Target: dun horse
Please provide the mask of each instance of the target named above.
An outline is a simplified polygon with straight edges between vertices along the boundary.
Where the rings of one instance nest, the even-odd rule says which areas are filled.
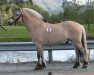
[[[76,55],[76,61],[73,67],[74,68],[78,68],[76,67],[80,66],[80,55],[83,55],[83,59],[84,59],[82,68],[87,68],[88,64],[88,58],[87,47],[86,34],[85,30],[83,26],[76,22],[71,21],[67,21],[55,24],[51,24],[47,22],[45,22],[42,16],[37,12],[32,10],[32,9],[30,10],[18,8],[14,10],[14,14],[13,15],[8,21],[9,24],[12,24],[18,22],[24,22],[27,29],[30,34],[35,45],[36,45],[37,53],[38,62],[35,68],[36,69],[40,70],[45,68],[46,66],[44,60],[43,49],[43,45],[50,45],[59,44],[67,41],[68,39],[71,40],[72,43],[74,47]]]

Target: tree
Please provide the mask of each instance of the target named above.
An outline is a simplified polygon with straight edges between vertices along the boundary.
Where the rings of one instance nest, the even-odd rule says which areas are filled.
[[[88,0],[85,7],[84,17],[85,21],[88,25],[88,31],[89,35],[88,33],[88,39],[91,39],[90,28],[91,24],[94,24],[94,6],[93,8],[94,3],[92,2],[90,1],[92,0]]]
[[[14,0],[14,3],[17,5],[19,5],[23,3],[25,1],[23,0]]]
[[[1,6],[2,5],[7,3],[7,0],[0,0],[0,8]]]
[[[32,4],[30,5],[33,5],[33,1],[31,0],[28,1]]]

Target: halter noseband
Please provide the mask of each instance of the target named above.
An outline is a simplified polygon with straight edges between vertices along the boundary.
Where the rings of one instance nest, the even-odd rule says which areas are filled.
[[[23,17],[21,13],[20,16],[16,19],[15,20],[13,16],[12,18],[15,22],[15,25],[17,21],[18,21],[21,16]]]
[[[22,13],[19,15],[20,16],[15,19],[14,17],[11,18],[15,21],[15,25],[16,23],[22,15],[22,20],[23,22],[23,17]]]

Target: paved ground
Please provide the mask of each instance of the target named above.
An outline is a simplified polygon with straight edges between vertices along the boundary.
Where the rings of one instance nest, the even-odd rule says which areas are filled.
[[[72,68],[73,64],[73,63],[66,62],[66,63],[59,62],[55,62],[48,64],[47,65],[47,66],[44,70],[34,71],[34,66],[37,64],[33,63],[32,63],[28,62],[30,63],[25,63],[11,64],[5,63],[7,64],[0,64],[0,75],[48,75],[48,71],[49,73],[51,70],[52,74],[53,75],[94,75],[94,63],[92,62],[93,63],[89,63],[89,65],[87,69],[82,69],[80,66],[78,69],[74,69]]]

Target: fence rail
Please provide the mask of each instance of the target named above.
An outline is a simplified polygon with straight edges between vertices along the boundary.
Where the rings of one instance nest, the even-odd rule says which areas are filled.
[[[33,42],[0,42],[0,51],[36,51],[36,50],[35,46]],[[55,50],[73,50],[74,49],[71,43],[65,44],[66,43],[58,45],[49,46],[47,45],[43,47],[45,51],[46,49],[48,52],[49,58],[49,62],[52,62],[53,58],[52,57],[52,51]],[[90,49],[94,49],[94,41],[87,41],[89,51]]]

